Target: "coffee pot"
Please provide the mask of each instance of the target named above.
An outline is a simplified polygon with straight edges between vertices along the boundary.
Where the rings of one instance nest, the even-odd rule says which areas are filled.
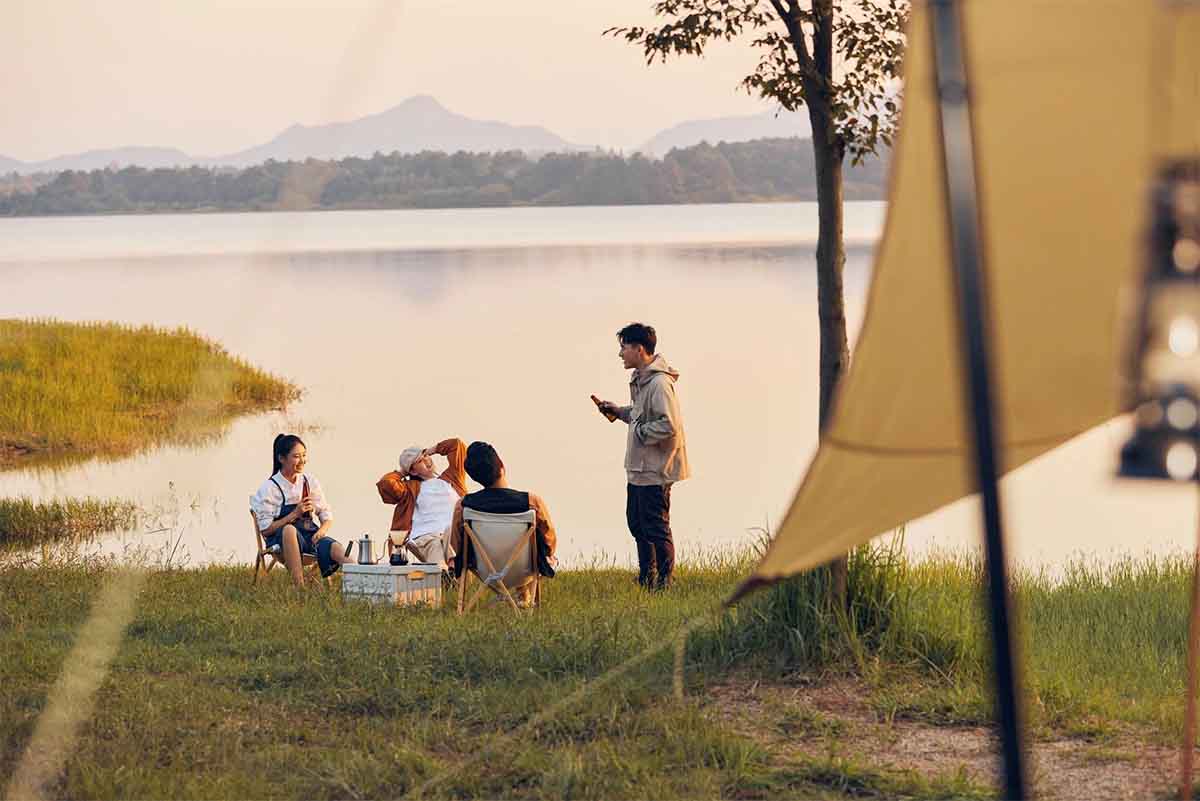
[[[388,542],[389,558],[390,565],[395,566],[403,566],[409,563],[404,553],[404,549],[402,545],[397,545],[389,538]]]
[[[358,542],[358,564],[374,564],[373,551],[372,542],[368,533],[364,532],[363,536]]]

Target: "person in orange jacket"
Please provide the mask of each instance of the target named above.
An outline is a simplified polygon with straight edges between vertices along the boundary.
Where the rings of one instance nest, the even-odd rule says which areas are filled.
[[[454,554],[448,540],[450,526],[455,507],[466,492],[465,443],[458,438],[449,438],[429,448],[408,447],[399,456],[399,469],[385,474],[376,484],[382,502],[395,505],[392,519],[390,539],[393,544],[406,546],[420,562],[439,564],[444,570]],[[431,455],[446,456],[450,465],[437,475]]]

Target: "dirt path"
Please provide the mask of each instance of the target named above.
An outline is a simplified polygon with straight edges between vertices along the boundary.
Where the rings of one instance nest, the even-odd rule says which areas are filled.
[[[870,690],[854,680],[839,679],[806,686],[764,683],[735,679],[708,688],[701,702],[707,714],[713,715],[734,731],[759,743],[777,764],[837,756],[886,771],[914,771],[926,777],[962,775],[984,787],[999,787],[998,743],[990,730],[976,726],[936,725],[928,722],[883,720],[867,703]],[[1045,739],[1034,742],[1030,775],[1038,799],[1142,799],[1174,797],[1180,761],[1177,750],[1147,743],[1134,732],[1121,732],[1099,744],[1080,739]]]

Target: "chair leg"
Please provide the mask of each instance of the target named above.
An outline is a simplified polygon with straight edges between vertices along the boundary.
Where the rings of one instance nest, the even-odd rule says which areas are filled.
[[[477,578],[479,585],[479,587],[467,603],[465,611],[470,612],[475,606],[478,601],[489,588],[489,585]]]
[[[502,591],[503,597],[507,600],[513,611],[519,615],[521,611],[521,609],[513,597],[506,584],[502,581],[498,581],[500,587]]]
[[[459,582],[457,604],[457,615],[461,617],[464,613],[464,605],[465,597],[469,584],[470,571],[465,568]]]
[[[256,586],[259,576],[259,572],[263,565],[264,558],[261,552],[257,555],[253,573],[252,586]]]

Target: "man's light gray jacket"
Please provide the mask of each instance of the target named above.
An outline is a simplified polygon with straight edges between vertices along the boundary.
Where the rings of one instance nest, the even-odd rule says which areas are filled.
[[[690,476],[683,423],[675,387],[679,373],[671,368],[660,353],[645,367],[634,370],[630,380],[631,405],[619,408],[616,415],[629,425],[625,463],[629,483],[638,486],[665,485],[686,479]]]

